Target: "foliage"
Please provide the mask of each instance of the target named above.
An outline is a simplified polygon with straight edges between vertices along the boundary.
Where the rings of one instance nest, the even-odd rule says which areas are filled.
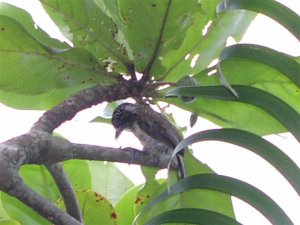
[[[28,13],[16,7],[2,3],[0,7],[0,66],[1,70],[0,83],[0,101],[9,106],[21,109],[49,109],[79,90],[99,84],[114,84],[122,74],[130,75],[134,72],[150,75],[155,81],[178,82],[180,87],[160,90],[160,95],[155,101],[161,100],[187,110],[196,115],[206,118],[225,128],[195,134],[182,141],[175,150],[173,156],[179,150],[197,141],[214,140],[224,141],[247,148],[264,158],[285,176],[295,190],[300,194],[300,171],[296,164],[278,148],[262,138],[263,135],[290,131],[300,142],[300,94],[299,59],[262,46],[241,44],[226,47],[227,38],[232,37],[238,42],[256,14],[247,10],[265,14],[283,25],[300,41],[299,25],[300,19],[298,15],[280,4],[270,0],[200,0],[153,1],[113,0],[40,0],[44,8],[72,45],[53,39],[40,28],[34,28],[34,22]],[[198,224],[201,219],[207,224],[239,224],[234,219],[230,196],[236,196],[249,202],[270,220],[273,224],[293,224],[275,202],[259,190],[243,182],[228,177],[216,175],[211,169],[187,153],[185,158],[189,177],[176,183],[167,192],[165,180],[147,180],[145,185],[136,187],[112,164],[106,164],[98,162],[74,161],[64,163],[64,167],[71,179],[73,185],[83,202],[82,211],[93,206],[93,212],[84,214],[85,221],[96,221],[99,212],[107,212],[107,219],[96,224],[129,224],[134,222],[141,224],[173,223],[177,222]],[[50,224],[46,220],[18,201],[1,192],[0,217],[0,224]],[[21,175],[28,185],[53,203],[59,198],[59,193],[51,177],[43,167],[28,165],[21,168]],[[188,76],[192,76],[196,82],[181,82]],[[104,207],[100,204],[92,205],[100,199],[105,201]],[[218,59],[218,64],[210,65],[214,59]],[[99,170],[108,171],[100,175]],[[92,190],[84,194],[83,190]]]

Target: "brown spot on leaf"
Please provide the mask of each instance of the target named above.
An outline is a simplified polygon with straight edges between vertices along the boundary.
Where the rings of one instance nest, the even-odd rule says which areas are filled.
[[[137,197],[135,201],[135,204],[140,204],[142,201],[143,200],[139,197]]]
[[[114,212],[115,213],[111,213],[111,217],[112,219],[116,219],[117,218],[117,214]]]
[[[2,32],[3,31],[6,29],[3,27],[0,28]]]
[[[157,5],[154,3],[152,3],[152,7],[156,7]]]

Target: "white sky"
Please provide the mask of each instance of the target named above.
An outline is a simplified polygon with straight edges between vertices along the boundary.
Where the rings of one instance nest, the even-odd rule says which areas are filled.
[[[284,209],[295,225],[300,225],[300,198],[283,177],[271,166],[262,159],[248,151],[232,145],[219,142],[205,142],[194,146],[197,150],[199,159],[210,166],[218,173],[240,179],[253,185],[265,192],[279,204]],[[132,140],[136,138],[129,133],[123,134],[117,142],[114,139],[114,131],[111,126],[93,123],[89,125],[88,121],[99,115],[102,106],[96,106],[80,113],[71,121],[64,124],[56,131],[73,142],[117,147],[122,146],[126,146],[141,147],[137,141]],[[292,35],[278,24],[269,19],[261,15],[254,20],[242,41],[245,43],[254,43],[263,45],[284,52],[294,55],[300,55],[300,44]],[[12,109],[0,104],[0,142],[27,132],[42,113],[41,111],[18,110]],[[35,0],[8,0],[4,2],[10,2],[23,7],[32,13],[33,17],[38,25],[56,38],[61,37],[57,28],[51,24],[48,17],[41,12],[39,3]],[[270,223],[259,213],[247,204],[237,199],[234,199],[235,212],[238,220],[245,225],[269,225]],[[283,150],[300,166],[300,162],[299,143],[289,134],[282,134],[281,136],[273,135],[266,138],[278,146]],[[118,165],[135,183],[139,183],[143,182],[143,178],[137,166]],[[203,119],[199,119],[196,125],[193,129],[189,130],[188,134],[198,131],[217,127],[217,126]],[[300,0],[281,0],[281,2],[300,14]],[[177,109],[177,119],[183,125],[188,124],[187,115]]]

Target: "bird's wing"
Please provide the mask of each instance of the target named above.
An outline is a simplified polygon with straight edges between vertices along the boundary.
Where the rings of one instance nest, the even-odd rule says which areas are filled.
[[[144,130],[144,132],[161,142],[162,142],[169,146],[173,148],[179,143],[181,139],[179,134],[175,127],[168,121],[166,117],[155,111],[149,107],[150,109],[147,110],[142,113],[144,114],[137,114],[143,116],[144,119],[138,119],[139,126]]]

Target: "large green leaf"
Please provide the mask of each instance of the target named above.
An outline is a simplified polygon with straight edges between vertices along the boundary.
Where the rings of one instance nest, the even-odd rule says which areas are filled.
[[[71,95],[72,94],[76,93],[81,90],[87,88],[91,86],[91,84],[84,84],[73,87],[66,88],[60,89],[55,89],[50,92],[38,94],[30,95],[18,94],[5,91],[1,90],[1,87],[0,90],[0,102],[1,102],[8,106],[19,109],[26,109],[45,110],[49,109],[56,105],[57,105],[63,101],[66,97]]]
[[[222,141],[234,144],[248,149],[262,157],[275,167],[290,183],[298,194],[300,195],[300,168],[285,154],[278,148],[274,145],[260,137],[254,134],[242,130],[232,129],[213,129],[196,133],[186,138],[177,145],[172,156],[173,157],[181,150],[192,144],[196,142],[211,140],[215,140]]]
[[[236,9],[243,9],[255,11],[266,15],[270,17],[278,22],[287,29],[293,34],[294,34],[297,39],[300,40],[300,28],[299,24],[300,22],[300,17],[293,11],[286,7],[280,3],[272,0],[223,0],[219,6],[217,11],[226,11]]]
[[[1,225],[21,225],[18,221],[14,220],[8,220],[2,221],[1,219],[0,224]]]
[[[125,193],[116,205],[115,207],[119,221],[119,225],[125,225],[132,224],[132,221],[133,223],[135,217],[134,206],[137,199],[137,194],[142,185],[139,185],[132,188]]]
[[[248,26],[255,16],[255,13],[243,12],[239,12],[241,11],[219,15],[215,15],[215,17],[208,17],[208,15],[202,15],[201,18],[205,19],[205,25],[210,24],[206,32],[203,36],[199,35],[198,24],[193,24],[197,27],[192,27],[187,33],[186,37],[179,49],[170,51],[163,57],[162,62],[166,70],[160,77],[170,81],[177,81],[183,77],[190,74],[194,74],[207,68],[212,61],[217,58],[222,50],[226,45],[227,40],[229,36],[233,36],[238,41],[243,35]],[[200,33],[207,28],[201,27]],[[205,4],[211,4],[208,0]]]
[[[143,213],[158,204],[174,195],[193,189],[206,189],[223,192],[232,195],[241,199],[245,201],[254,207],[268,219],[272,224],[284,225],[292,225],[293,223],[285,213],[274,201],[261,191],[254,187],[246,183],[233,178],[228,177],[219,175],[211,174],[201,174],[188,177],[179,181],[171,187],[169,191],[166,191],[153,201],[144,208]]]
[[[168,211],[157,216],[148,221],[145,225],[151,225],[164,224],[174,222],[179,223],[177,222],[193,224],[206,225],[242,225],[233,219],[224,215],[211,211],[207,210],[191,208],[184,208],[182,209],[177,209]]]
[[[253,13],[240,12],[219,16],[216,15],[215,9],[220,0],[208,1],[179,1],[135,1],[119,0],[118,5],[124,26],[122,26],[123,32],[133,52],[137,69],[140,72],[148,71],[151,75],[161,79],[176,81],[182,77],[204,68],[216,57],[225,45],[228,36],[232,35],[239,39],[247,27],[250,22],[254,17]],[[115,10],[117,5],[110,6],[110,12],[119,13]],[[195,67],[191,67],[191,61],[195,61]],[[198,55],[200,60],[192,59]],[[206,28],[208,32],[203,32]],[[118,21],[119,17],[114,20]]]
[[[180,46],[183,39],[185,38],[187,30],[195,23],[200,27],[204,26],[203,21],[199,25],[201,14],[201,6],[197,1],[193,0],[184,2],[182,1],[161,1],[157,0],[149,2],[150,1],[118,0],[121,18],[126,25],[124,32],[134,55],[136,67],[139,72],[150,72],[154,64],[157,63],[158,68],[155,69],[160,72],[159,63],[165,52],[176,49]]]
[[[105,196],[114,206],[118,202],[123,194],[129,189],[133,187],[133,183],[112,163],[107,163],[95,161],[88,162],[90,170],[92,181],[92,190],[97,192]]]
[[[94,1],[88,0],[79,0],[75,1],[61,0],[40,0],[43,6],[50,16],[58,26],[64,35],[73,43],[75,47],[85,48],[94,55],[101,64],[104,65],[109,61],[110,63],[114,62],[118,64],[113,67],[121,66],[120,63],[126,66],[130,64],[129,60],[127,56],[126,50],[116,39],[118,28],[114,22],[102,11]]]
[[[222,86],[193,87],[182,87],[176,88],[170,91],[166,96],[192,96],[210,99],[216,99],[222,101],[227,101],[243,103],[249,104],[255,106],[264,111],[281,123],[288,131],[292,133],[297,140],[300,141],[300,114],[292,108],[287,104],[278,98],[266,92],[259,89],[247,86],[239,85],[233,85],[234,90],[239,94],[239,98],[232,95],[227,89]],[[235,121],[238,116],[231,111],[231,121]],[[247,130],[246,124],[244,123],[242,124],[244,125],[243,129]],[[255,126],[258,122],[263,123],[266,121],[256,121]],[[229,107],[230,104],[224,104],[224,107]],[[249,114],[249,117],[245,117],[244,119],[248,119],[251,117]],[[265,125],[270,127],[270,124]],[[257,119],[254,113],[255,116],[251,115]],[[257,130],[253,131],[257,133]],[[229,108],[229,113],[231,109]]]
[[[40,225],[50,225],[50,223],[36,212],[34,211],[23,203],[12,197],[3,192],[0,192],[1,201],[3,202],[3,206],[5,210],[9,216],[9,218],[17,220],[23,224]]]
[[[22,178],[26,184],[41,195],[48,200],[52,202],[56,201],[60,195],[55,183],[54,182],[51,176],[48,171],[44,166],[34,165],[26,165],[22,166],[19,173]],[[36,179],[32,179],[33,176]]]
[[[255,87],[266,91],[274,95],[290,105],[300,114],[300,106],[299,102],[300,96],[300,90],[298,86],[300,81],[299,71],[300,65],[296,58],[261,46],[253,45],[243,45],[235,45],[224,49],[220,57],[221,61],[220,69],[227,81],[231,84],[238,84]],[[271,118],[261,113],[260,110],[240,104],[229,102],[222,102],[209,99],[205,99],[201,98],[194,102],[188,104],[178,101],[167,99],[168,102],[173,103],[181,107],[197,113],[199,115],[206,118],[223,127],[232,127],[244,129],[260,134],[266,134],[284,132],[285,130]],[[208,76],[212,69],[207,69],[193,76],[203,86],[213,86],[221,84],[219,78],[215,73]]]
[[[114,225],[118,224],[118,219],[115,211],[112,205],[111,204],[105,197],[98,193],[93,191],[84,189],[85,190],[76,191],[76,197],[78,200],[80,208],[82,213],[83,221],[85,225]],[[60,198],[58,202],[57,200],[57,204],[61,209],[65,210],[64,202]]]
[[[72,185],[75,190],[86,189],[91,189],[92,187],[92,175],[89,166],[89,162],[84,160],[70,160],[63,162],[63,167]]]
[[[220,64],[226,60],[234,59],[236,58],[253,60],[259,63],[267,65],[279,71],[283,75],[287,77],[300,88],[300,73],[299,75],[300,68],[300,64],[292,57],[286,54],[273,50],[269,48],[257,45],[249,44],[239,44],[237,45],[229,46],[222,51],[220,58]],[[227,69],[223,72],[229,75],[225,77],[229,80],[234,84],[238,80],[245,80],[244,83],[248,81],[254,77],[252,76],[257,76],[253,70],[253,67],[249,69],[252,74],[251,78],[249,76],[245,70],[242,70],[243,73],[242,78],[240,77],[235,80],[232,75],[232,70]],[[262,75],[258,74],[265,79],[267,75],[267,71]],[[254,66],[259,66],[254,63],[253,62]],[[256,78],[258,82],[260,78]],[[272,84],[273,82],[268,81]],[[233,68],[232,66],[228,68]]]
[[[70,48],[70,46],[57,40],[52,38],[39,27],[36,26],[30,14],[27,12],[21,9],[9,4],[4,3],[0,3],[0,15],[3,15],[12,18],[18,22],[25,30],[37,40],[44,45],[49,47],[61,49],[66,49]]]
[[[20,108],[24,108],[27,104],[33,107],[42,104],[34,100],[43,101],[43,106],[50,102],[59,102],[75,91],[99,83],[107,83],[112,82],[110,78],[103,75],[104,71],[100,66],[94,56],[85,50],[74,48],[67,50],[62,50],[46,48],[29,34],[21,25],[11,18],[4,16],[0,16],[0,39],[0,66],[1,70],[0,83],[0,100],[5,103]],[[20,98],[18,102],[9,99],[12,95]],[[23,104],[22,97],[27,98],[31,98],[32,102],[27,101]],[[68,88],[60,91],[58,90]],[[34,98],[36,95],[37,99]]]

